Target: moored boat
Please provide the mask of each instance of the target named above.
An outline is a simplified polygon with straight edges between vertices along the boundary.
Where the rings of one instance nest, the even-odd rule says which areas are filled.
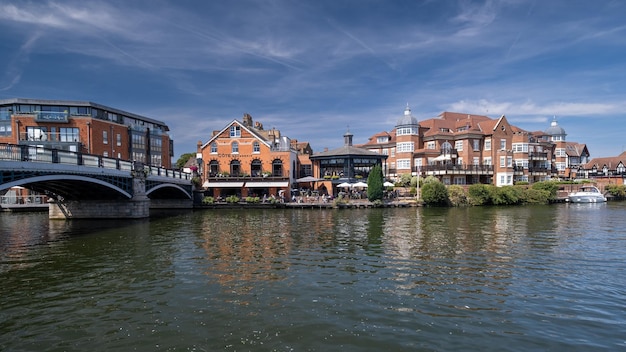
[[[603,195],[597,187],[593,186],[582,186],[579,191],[570,193],[567,199],[569,202],[576,203],[597,203],[606,202],[607,198]]]

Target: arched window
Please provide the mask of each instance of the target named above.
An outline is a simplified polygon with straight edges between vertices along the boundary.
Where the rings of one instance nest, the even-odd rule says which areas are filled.
[[[241,175],[241,166],[239,160],[232,160],[230,164],[230,176],[236,177]]]
[[[231,153],[233,154],[237,154],[239,153],[238,142],[233,142],[231,145]]]
[[[449,142],[445,141],[441,146],[441,153],[444,154],[450,154],[452,151],[452,146]]]
[[[254,159],[251,163],[251,176],[255,177],[259,177],[262,176],[262,164],[261,160],[257,159]]]
[[[207,170],[208,168],[208,176],[210,177],[214,177],[218,175],[219,173],[219,162],[216,160],[211,160],[208,165]]]
[[[217,144],[216,142],[213,142],[210,147],[210,153],[215,154],[217,154],[218,151]]]
[[[260,153],[260,145],[258,141],[254,141],[253,144],[253,153]]]
[[[272,176],[277,177],[283,177],[283,164],[281,160],[279,159],[275,159],[272,163]]]

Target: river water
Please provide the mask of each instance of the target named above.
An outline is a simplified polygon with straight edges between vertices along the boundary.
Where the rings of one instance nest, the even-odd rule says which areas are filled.
[[[344,210],[274,209],[188,211],[145,220],[95,221],[49,221],[46,213],[0,214],[0,351],[539,351],[626,351],[626,201],[602,204],[505,207],[348,209]]]

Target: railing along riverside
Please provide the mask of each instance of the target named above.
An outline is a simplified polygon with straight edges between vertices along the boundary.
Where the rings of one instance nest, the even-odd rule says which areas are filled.
[[[193,176],[188,173],[156,166],[144,165],[142,163],[90,154],[41,147],[28,145],[0,144],[0,160],[62,164],[95,167],[125,171],[136,171],[138,168],[142,168],[146,175],[153,175],[171,178],[190,180]]]

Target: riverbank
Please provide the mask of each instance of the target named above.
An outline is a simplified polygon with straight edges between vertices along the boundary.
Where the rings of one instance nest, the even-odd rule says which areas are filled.
[[[208,204],[200,204],[194,205],[194,209],[234,209],[247,208],[245,209],[256,208],[260,209],[267,208],[302,209],[345,209],[368,208],[376,208],[374,207],[385,208],[412,207],[421,206],[421,203],[413,199],[398,200],[380,203],[376,203],[365,200],[352,200],[348,202],[299,202],[277,203],[253,203],[241,202],[235,203],[219,202]]]

